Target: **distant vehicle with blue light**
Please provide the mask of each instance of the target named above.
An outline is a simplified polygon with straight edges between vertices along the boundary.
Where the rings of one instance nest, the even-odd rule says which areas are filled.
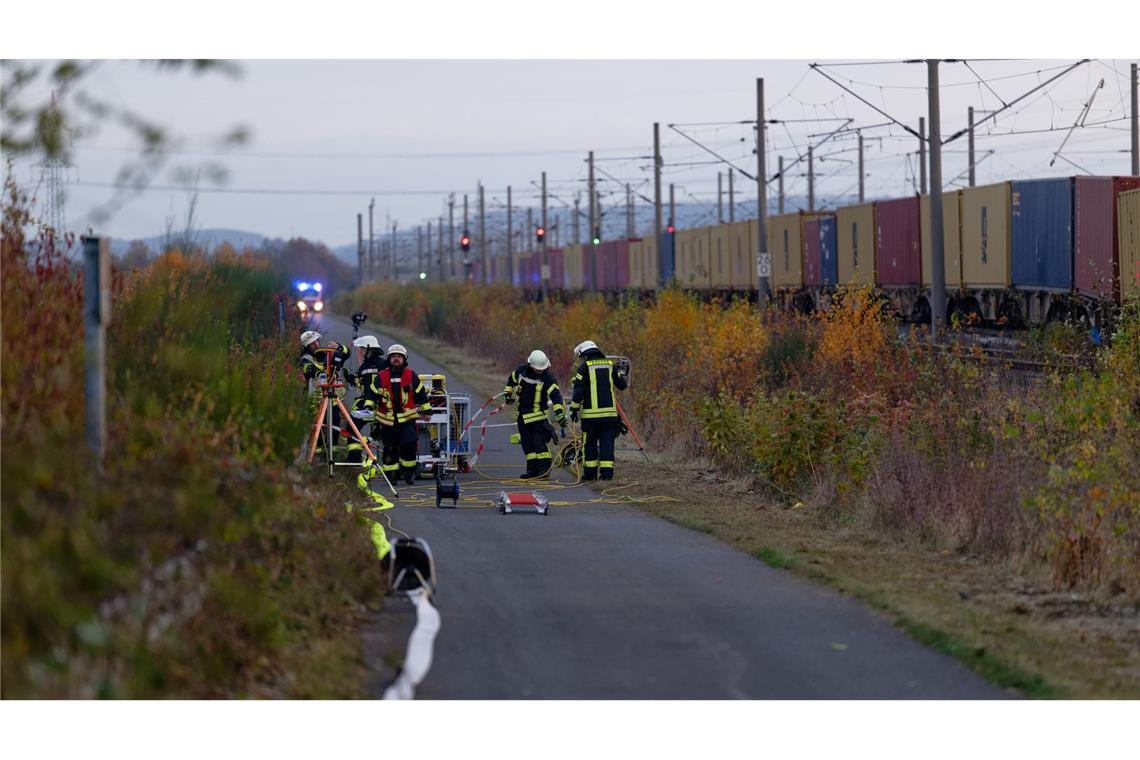
[[[323,285],[319,282],[297,281],[294,285],[297,295],[296,305],[303,320],[307,320],[311,323],[317,323],[324,308],[323,297]]]

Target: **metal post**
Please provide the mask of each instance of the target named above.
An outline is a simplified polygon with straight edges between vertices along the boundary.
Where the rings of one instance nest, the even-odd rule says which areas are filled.
[[[414,275],[414,280],[418,280],[420,273],[424,272],[423,265],[423,245],[422,226],[417,226],[417,269]]]
[[[717,174],[717,216],[718,224],[723,224],[724,220],[723,207],[722,175],[723,173],[719,172]]]
[[[919,117],[919,157],[920,185],[919,192],[924,196],[927,192],[927,170],[926,147],[926,140],[925,117]]]
[[[814,182],[814,166],[813,149],[810,145],[808,148],[808,211],[815,211]]]
[[[778,213],[782,215],[785,211],[784,175],[784,159],[781,155],[778,159]]]
[[[1140,86],[1138,82],[1138,65],[1134,62],[1130,67],[1131,101],[1132,116],[1131,121],[1131,176],[1140,176],[1140,121],[1138,101],[1138,90]]]
[[[482,264],[482,280],[484,284],[488,284],[490,280],[489,260],[486,245],[485,224],[484,188],[480,182],[478,187],[479,193],[479,248]]]
[[[675,227],[677,224],[675,213],[675,206],[674,183],[669,183],[669,223]]]
[[[82,241],[84,254],[85,387],[85,439],[98,471],[102,475],[106,438],[105,357],[105,336],[111,313],[110,305],[110,254],[107,240],[99,237],[83,237]]]
[[[658,260],[658,285],[664,288],[666,267],[662,265],[663,249],[662,224],[662,199],[661,176],[662,162],[660,152],[659,123],[654,123],[653,135],[654,139],[654,199],[655,203],[654,214],[655,225],[654,229],[656,248]]]
[[[946,308],[944,228],[942,193],[942,180],[938,59],[927,60],[928,76],[930,131],[929,133],[931,182],[930,202],[931,208],[932,268],[931,321],[932,337],[937,337],[945,316]]]
[[[392,236],[389,248],[389,260],[388,265],[389,267],[388,274],[391,280],[396,281],[398,272],[397,257],[398,250],[397,247],[397,225],[399,224],[394,222],[392,226]]]
[[[438,263],[439,281],[442,282],[446,281],[444,262],[444,254],[446,249],[446,245],[443,232],[444,228],[442,215],[438,219],[437,234],[438,249],[437,247]]]
[[[547,241],[548,232],[547,227],[547,195],[546,174],[544,170],[541,176],[542,193],[541,204],[541,224],[544,233],[540,248],[541,256],[540,272],[541,290],[541,296],[544,303],[549,299],[549,281],[550,277],[549,248]]]
[[[368,274],[367,281],[372,282],[375,278],[375,252],[374,243],[373,220],[374,198],[371,198],[369,205],[369,228],[368,251]]]
[[[734,202],[735,204],[733,169],[729,168],[728,173],[728,197],[729,201],[728,206],[728,220],[730,224],[734,223],[735,219]]]
[[[627,182],[625,187],[626,191],[627,239],[631,239],[635,236],[634,231],[633,206],[631,185]]]
[[[593,244],[595,230],[598,225],[596,204],[594,165],[594,154],[591,150],[588,155],[588,186],[589,222],[587,254],[592,262],[591,269],[591,275],[590,290],[594,292],[598,291],[597,260]]]
[[[455,246],[454,211],[455,201],[454,194],[449,195],[448,228],[447,249],[449,261],[448,270],[448,280],[452,281],[456,280],[455,254],[456,244]]]
[[[574,200],[573,231],[574,245],[581,245],[580,226],[580,197],[576,192]]]
[[[429,274],[432,268],[433,248],[432,222],[429,220],[427,223],[427,230],[425,267],[422,271]]]
[[[357,216],[358,226],[358,286],[363,285],[364,281],[364,255],[363,232],[363,214],[359,212]]]
[[[767,206],[766,131],[764,92],[764,78],[757,78],[757,133],[756,137],[758,197],[758,254],[757,265],[758,305],[763,308],[770,300],[771,257],[768,250],[767,231],[768,210]]]
[[[968,187],[975,187],[975,145],[974,122],[974,109],[972,106],[968,108]]]
[[[859,174],[858,187],[858,195],[859,203],[865,203],[865,180],[864,157],[864,139],[860,131],[858,137],[858,170]]]
[[[512,191],[511,186],[507,186],[507,240],[506,244],[507,260],[507,280],[513,286],[514,282],[513,249],[512,218]]]

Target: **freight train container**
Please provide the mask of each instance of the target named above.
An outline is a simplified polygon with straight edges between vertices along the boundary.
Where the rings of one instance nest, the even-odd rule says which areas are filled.
[[[960,191],[943,192],[944,279],[947,291],[953,298],[962,287]],[[930,212],[930,196],[926,195],[920,198],[920,216],[922,257],[921,264],[923,287],[929,289],[933,284],[933,272],[932,265],[933,255]]]
[[[652,290],[658,287],[658,253],[656,236],[651,234],[641,240],[642,251],[642,276],[639,288],[643,290]],[[663,232],[662,240],[667,236]]]
[[[629,243],[628,239],[613,241],[614,278],[610,290],[627,290],[630,286]]]
[[[973,313],[990,320],[1012,316],[1009,311],[1008,294],[1011,282],[1009,226],[1010,191],[1008,182],[963,189],[961,193],[961,239],[963,286],[969,293],[961,305],[964,312]]]
[[[732,289],[739,291],[754,291],[757,286],[757,273],[755,260],[757,252],[758,232],[759,226],[757,221],[736,222],[730,226],[729,242],[731,255],[730,285]]]
[[[860,285],[873,285],[875,281],[875,203],[865,203],[838,209],[836,215],[838,253],[837,260],[837,283],[841,285],[853,284]]]
[[[1094,307],[1097,302],[1104,300],[1117,300],[1121,297],[1120,276],[1121,266],[1117,200],[1121,193],[1140,187],[1140,177],[1076,177],[1074,181],[1074,282],[1076,291],[1082,296],[1087,307]]]
[[[1135,298],[1140,297],[1140,188],[1119,193],[1116,200],[1117,216],[1117,233],[1119,256],[1119,279],[1122,299]]]
[[[629,242],[629,288],[639,290],[643,288],[644,279],[643,275],[644,259],[644,252],[643,254],[644,243],[643,239],[631,239]]]
[[[708,257],[710,227],[699,227],[694,229],[678,230],[675,234],[677,256],[676,261],[676,274],[679,286],[687,289],[708,290],[711,286],[711,276]]]
[[[667,284],[673,282],[676,277],[676,262],[675,258],[676,246],[676,234],[667,232],[662,235],[662,245],[664,250],[660,253],[656,260],[655,271],[657,274],[657,283],[663,282]],[[665,268],[659,271],[661,265]]]
[[[834,288],[838,281],[837,230],[837,224],[834,216],[829,216],[821,219],[819,225],[819,245],[820,267],[822,286],[826,288]]]
[[[1017,315],[1030,324],[1038,324],[1067,313],[1073,281],[1073,181],[1070,177],[1010,182],[1010,246],[1011,268],[1011,308],[1015,306]]]

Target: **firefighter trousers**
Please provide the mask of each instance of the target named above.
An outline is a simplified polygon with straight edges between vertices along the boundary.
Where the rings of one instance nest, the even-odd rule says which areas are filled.
[[[388,426],[380,425],[380,437],[383,445],[382,468],[390,478],[402,477],[406,480],[413,480],[417,471],[417,426],[413,420]]]
[[[603,480],[612,479],[614,472],[614,458],[615,440],[619,427],[617,418],[601,418],[603,419],[582,420],[581,425],[583,437],[583,479],[588,480],[599,478]]]
[[[547,445],[550,438],[549,423],[543,419],[529,423],[525,423],[521,420],[517,421],[521,445],[526,458],[526,473],[531,476],[543,475],[549,471],[552,461],[552,456]]]

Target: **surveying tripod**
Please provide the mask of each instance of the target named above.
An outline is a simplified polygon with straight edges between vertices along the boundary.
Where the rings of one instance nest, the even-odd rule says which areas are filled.
[[[372,472],[379,471],[394,496],[398,497],[398,493],[382,468],[377,467],[378,458],[371,449],[367,440],[356,426],[352,417],[337,394],[337,390],[345,387],[344,383],[339,381],[339,367],[335,371],[332,365],[333,348],[318,348],[315,353],[324,357],[325,369],[322,381],[318,383],[322,390],[322,400],[313,422],[313,431],[309,440],[307,462],[312,463],[323,428],[325,432],[325,449],[329,478],[333,476],[334,467],[338,466],[333,453],[333,439],[334,433],[333,408],[339,409],[343,421],[347,423],[354,440],[360,443],[372,467]]]

